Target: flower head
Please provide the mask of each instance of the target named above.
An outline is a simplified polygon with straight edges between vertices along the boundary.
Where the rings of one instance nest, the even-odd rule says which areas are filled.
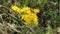
[[[33,22],[34,25],[38,25],[38,18],[36,14],[32,13],[24,15],[23,14],[22,19],[26,20],[25,21],[25,25],[29,24],[30,26]],[[32,23],[30,22],[33,21]]]
[[[12,10],[16,11],[16,12],[20,13],[21,8],[20,8],[16,6],[12,6]]]
[[[33,25],[38,25],[38,18],[36,14],[39,13],[39,9],[38,8],[34,9],[34,13],[32,13],[31,9],[28,7],[26,7],[20,8],[16,6],[12,6],[12,9],[16,12],[21,13],[22,16],[21,16],[24,21],[25,26],[26,25],[30,25],[35,24]],[[23,13],[24,13],[24,14],[23,15]]]
[[[23,7],[22,10],[23,11],[26,13],[31,13],[31,11],[29,7]]]
[[[37,8],[35,10],[34,8],[34,13],[37,13],[35,14],[39,13],[40,10]]]

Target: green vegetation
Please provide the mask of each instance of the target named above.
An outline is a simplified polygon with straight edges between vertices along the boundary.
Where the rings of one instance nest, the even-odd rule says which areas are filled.
[[[59,11],[60,7],[60,0],[0,0],[0,34],[58,34],[56,33],[60,34],[60,9]],[[30,7],[31,12],[34,10],[32,9],[38,8],[40,10],[38,14],[37,12],[38,21],[38,25],[36,26],[35,27],[33,23],[31,26],[26,25],[28,26],[26,26],[24,23],[24,19],[23,21],[21,18],[22,15],[19,13],[13,11],[15,10],[12,10],[11,6],[13,5],[18,6],[20,8],[26,7]],[[23,13],[22,12],[22,14],[23,14]],[[31,17],[31,16],[30,15],[30,17]]]

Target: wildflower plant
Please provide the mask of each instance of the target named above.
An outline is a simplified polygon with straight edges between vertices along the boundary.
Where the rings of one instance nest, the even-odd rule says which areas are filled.
[[[24,24],[28,26],[29,25],[33,24],[37,26],[38,24],[38,18],[37,13],[39,13],[39,9],[34,9],[33,12],[34,12],[33,14],[30,8],[31,7],[24,7],[20,8],[16,6],[12,6],[12,10],[18,12],[16,13],[20,13],[22,16],[21,17],[22,20],[24,20]],[[24,14],[22,14],[22,13],[23,13]],[[32,21],[32,22],[31,23],[31,21]]]

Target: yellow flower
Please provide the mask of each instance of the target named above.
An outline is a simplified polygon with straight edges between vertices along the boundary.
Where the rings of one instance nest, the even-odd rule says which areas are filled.
[[[36,18],[33,20],[35,25],[38,25],[38,19]]]
[[[24,15],[23,14],[22,19],[26,20],[25,21],[25,25],[29,24],[30,25],[33,23],[34,25],[38,25],[38,18],[36,14],[32,13]],[[33,21],[31,24],[31,19]]]
[[[30,20],[28,15],[22,15],[22,19],[26,20],[24,21]]]
[[[23,24],[28,25],[32,25],[30,24],[38,25],[38,18],[36,14],[39,13],[39,9],[38,8],[34,9],[34,13],[32,13],[29,7],[23,7],[22,9],[16,6],[12,6],[12,10],[14,10],[14,11],[22,14],[23,12],[28,14],[23,14],[22,17],[22,19],[26,22]]]
[[[22,10],[23,11],[26,13],[31,13],[30,8],[28,7],[23,7]]]
[[[21,9],[22,8],[20,8],[16,6],[12,6],[12,10],[17,11],[19,14]]]
[[[35,10],[34,8],[34,13],[37,13],[35,14],[39,13],[40,10],[37,8]]]

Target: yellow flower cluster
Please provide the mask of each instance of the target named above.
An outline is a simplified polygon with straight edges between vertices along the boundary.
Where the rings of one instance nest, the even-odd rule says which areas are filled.
[[[16,12],[20,13],[21,10],[22,9],[16,6],[12,6],[12,10],[16,11]]]
[[[20,10],[26,13],[31,13],[30,8],[28,7],[24,7]]]
[[[31,20],[35,25],[38,25],[38,18],[36,14],[30,13],[28,14],[26,14],[22,16],[22,19],[24,19],[26,23],[24,24],[29,25],[31,24]]]
[[[16,6],[12,6],[12,8],[13,10],[19,12],[17,13],[23,12],[27,13],[22,15],[22,19],[25,21],[25,25],[31,25],[33,22],[34,25],[38,25],[38,18],[36,14],[39,13],[39,9],[37,9],[37,8],[33,10],[35,12],[33,13],[32,13],[30,8],[28,7],[26,7],[20,8]]]

